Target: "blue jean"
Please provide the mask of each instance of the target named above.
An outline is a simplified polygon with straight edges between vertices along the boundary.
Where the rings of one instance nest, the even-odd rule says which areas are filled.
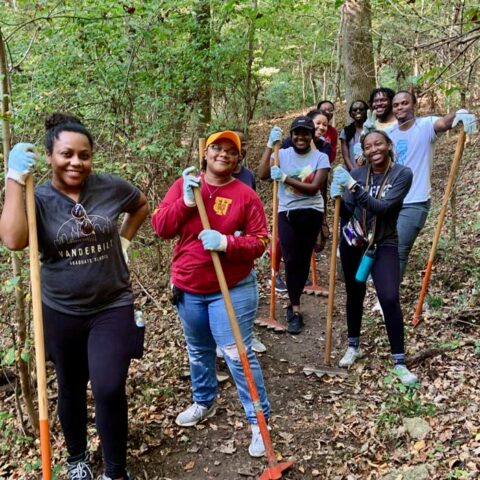
[[[221,291],[209,294],[195,294],[184,292],[182,297],[177,306],[186,339],[189,358],[193,401],[208,407],[213,404],[217,393],[216,362],[216,345],[222,350],[225,360],[237,387],[238,395],[250,424],[256,424],[257,420],[233,334],[225,307]],[[230,289],[230,294],[256,386],[264,415],[268,420],[270,413],[270,407],[267,396],[260,365],[251,347],[253,326],[258,306],[258,291],[256,274],[253,270],[247,277],[234,287]]]
[[[418,235],[425,224],[431,204],[430,200],[426,200],[428,201],[408,204],[404,204],[401,210],[397,222],[397,230],[399,241],[400,277],[402,279],[406,270],[409,254]]]

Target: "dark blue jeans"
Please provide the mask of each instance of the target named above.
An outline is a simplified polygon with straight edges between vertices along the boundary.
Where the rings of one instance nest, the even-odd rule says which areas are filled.
[[[43,305],[43,314],[46,350],[48,357],[54,362],[58,384],[58,412],[70,457],[79,455],[87,450],[87,384],[90,379],[95,402],[95,416],[97,429],[101,442],[105,466],[105,474],[111,478],[126,477],[126,455],[128,422],[127,401],[125,391],[126,380],[131,357],[135,345],[136,333],[133,305],[105,310],[93,315],[67,315]]]

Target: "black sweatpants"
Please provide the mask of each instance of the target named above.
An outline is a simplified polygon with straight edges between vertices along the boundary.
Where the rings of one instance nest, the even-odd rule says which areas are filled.
[[[401,309],[399,296],[400,272],[398,246],[379,246],[376,251],[376,258],[371,270],[371,274],[383,313],[392,354],[404,353],[404,332],[403,315]],[[360,283],[355,280],[355,276],[362,257],[362,250],[348,245],[343,237],[340,244],[340,252],[342,265],[345,277],[345,283],[347,295],[347,303],[346,308],[348,332],[348,336],[354,338],[360,337],[364,298],[366,293],[366,283]]]
[[[286,279],[286,284],[291,305],[300,305],[300,298],[304,288],[309,273],[311,257],[314,246],[323,221],[323,213],[313,209],[309,208],[305,209],[292,210],[278,213],[278,233],[285,265]]]
[[[126,453],[128,422],[127,402],[125,390],[126,380],[136,335],[133,305],[105,310],[93,315],[70,315],[59,312],[43,304],[43,313],[46,351],[49,358],[54,362],[58,385],[58,413],[70,457],[77,456],[87,450],[87,407],[86,396],[87,384],[90,379],[95,402],[95,412],[96,424],[102,447],[105,466],[105,474],[111,478],[117,478],[126,476]]]

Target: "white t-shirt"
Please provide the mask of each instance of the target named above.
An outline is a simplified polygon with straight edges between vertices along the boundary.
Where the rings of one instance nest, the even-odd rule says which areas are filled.
[[[407,204],[427,201],[430,197],[431,185],[431,175],[435,143],[438,137],[434,129],[434,123],[440,117],[428,116],[430,117],[416,118],[414,123],[407,131],[401,131],[397,125],[384,130],[393,141],[395,148],[395,163],[409,167],[413,172],[413,181],[409,192],[402,203]]]
[[[279,150],[279,166],[282,171],[289,176],[305,183],[312,183],[316,172],[320,169],[330,169],[330,163],[327,155],[317,150],[310,150],[307,154],[301,155],[296,153],[293,147]],[[278,196],[279,200],[279,212],[297,209],[311,208],[323,212],[324,210],[324,202],[320,190],[314,195],[308,195],[284,183],[280,183]]]

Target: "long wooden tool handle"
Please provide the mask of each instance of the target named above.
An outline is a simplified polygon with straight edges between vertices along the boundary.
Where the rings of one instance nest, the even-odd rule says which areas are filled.
[[[422,287],[413,320],[412,321],[413,326],[417,326],[420,322],[422,313],[424,300],[427,292],[434,260],[441,232],[448,208],[449,199],[453,190],[457,175],[459,165],[463,154],[466,135],[462,127],[459,133],[453,162],[452,162],[450,171],[441,209],[438,218],[435,233],[433,239],[425,274],[422,283]]]
[[[26,203],[29,238],[30,270],[32,297],[35,352],[36,360],[37,384],[38,392],[39,414],[40,442],[42,465],[42,475],[44,480],[51,480],[51,459],[50,440],[48,416],[48,403],[45,358],[43,322],[41,294],[40,268],[38,248],[37,228],[36,221],[33,178],[30,174],[26,180]]]
[[[324,361],[327,366],[331,364],[333,319],[336,274],[336,267],[337,253],[339,234],[339,223],[340,215],[341,197],[336,197],[335,202],[334,219],[332,237],[332,246],[330,262],[329,283],[329,290],[328,303],[326,327]]]
[[[270,307],[270,318],[275,319],[276,309],[276,296],[275,285],[277,270],[276,272],[277,257],[280,253],[277,251],[278,237],[278,190],[279,186],[277,181],[273,181],[272,196],[272,229],[271,252],[271,284]],[[274,165],[278,167],[279,161],[279,157],[280,143],[278,142],[274,144]]]

